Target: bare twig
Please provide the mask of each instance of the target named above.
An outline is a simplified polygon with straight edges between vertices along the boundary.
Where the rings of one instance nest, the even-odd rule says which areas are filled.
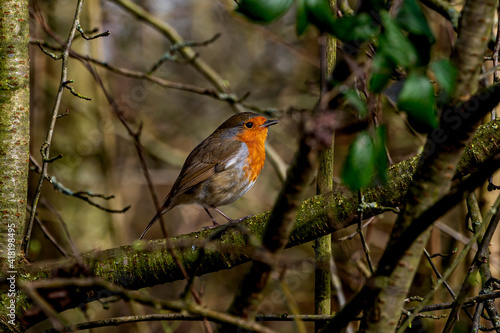
[[[76,6],[75,15],[73,21],[62,55],[62,69],[60,82],[54,105],[52,111],[52,116],[48,131],[43,146],[42,144],[41,154],[44,159],[42,165],[39,179],[32,203],[32,210],[23,242],[25,255],[28,256],[29,252],[29,246],[33,224],[44,181],[47,174],[48,161],[44,160],[50,155],[50,147],[59,110],[64,88],[64,84],[67,80],[69,53],[72,43],[75,36],[76,28],[78,24],[83,5],[83,0],[78,0]]]
[[[500,21],[498,22],[497,23],[497,28],[496,39],[492,57],[493,61],[493,67],[497,68],[494,72],[493,74],[494,82],[500,82],[500,77],[498,68],[499,64],[500,43]],[[497,17],[500,17],[500,4],[497,10]]]
[[[62,54],[56,55],[55,54],[48,51],[43,47],[41,42],[38,40],[36,40],[36,42],[39,47],[43,53],[49,56],[53,59],[55,60],[59,60],[62,59]],[[31,41],[30,42],[31,44]]]
[[[432,258],[439,257],[446,258],[451,256],[457,252],[458,250],[456,247],[455,249],[448,253],[436,253],[428,256],[430,257],[428,258]],[[430,253],[426,253],[428,254]]]
[[[480,323],[481,315],[483,311],[484,307],[484,302],[479,302],[476,307],[473,317],[473,321],[471,329],[471,332],[479,332]]]
[[[102,37],[106,37],[110,35],[110,31],[109,30],[102,33],[97,34],[93,36],[90,36],[86,35],[86,34],[81,27],[79,23],[77,26],[77,29],[80,33],[82,37],[86,40],[90,40]]]
[[[64,195],[74,197],[82,200],[97,208],[110,213],[123,213],[127,211],[131,206],[130,205],[118,210],[106,208],[89,199],[87,196],[92,197],[98,197],[107,200],[114,198],[114,195],[107,196],[103,194],[94,194],[89,191],[73,191],[68,188],[58,181],[56,177],[46,174],[44,179],[52,184],[53,188]],[[39,173],[41,172],[41,166],[30,153],[30,161],[34,166],[30,169],[33,171]]]
[[[342,237],[335,241],[338,242],[342,242],[346,240],[349,240],[353,238],[358,235],[358,230],[356,230],[356,231],[348,235]],[[374,216],[370,218],[362,225],[362,228],[365,228],[374,221],[375,221],[376,217]],[[359,226],[358,227],[359,229]]]
[[[91,98],[85,96],[77,92],[73,87],[69,86],[69,84],[74,82],[74,80],[69,80],[62,83],[63,87],[68,89],[71,93],[72,94],[77,97],[81,99],[88,100],[86,101],[91,101]]]
[[[35,221],[39,226],[43,233],[46,237],[65,258],[69,258],[68,254],[64,249],[58,242],[51,233],[46,227],[45,225],[39,218],[35,217]]]
[[[359,202],[358,211],[358,220],[357,233],[359,233],[360,238],[363,249],[371,274],[374,274],[375,270],[376,270],[371,258],[370,253],[370,251],[366,240],[363,233],[363,223],[362,225],[363,217],[363,209],[362,205],[363,201],[363,197],[361,191],[362,190],[358,190],[358,204]]]
[[[77,259],[79,263],[82,267],[84,266],[84,262],[80,252],[69,232],[66,222],[64,221],[62,217],[52,204],[47,200],[43,198],[41,198],[41,203],[50,210],[52,214],[55,215],[60,225],[66,236],[67,240],[71,247],[72,248],[73,254]]]
[[[197,47],[206,46],[216,41],[222,34],[218,33],[208,40],[202,42],[186,41],[182,43],[173,45],[169,48],[169,52],[163,55],[152,67],[148,72],[148,74],[154,73],[164,62],[169,61],[179,61],[179,59],[173,54],[177,51],[183,48],[188,47]]]
[[[443,277],[437,268],[432,260],[433,256],[432,257],[426,249],[424,249],[424,254],[432,268],[438,279],[443,279],[443,284],[444,284],[446,288],[454,300],[456,298],[455,294],[453,290],[447,282],[445,279],[444,281]]]

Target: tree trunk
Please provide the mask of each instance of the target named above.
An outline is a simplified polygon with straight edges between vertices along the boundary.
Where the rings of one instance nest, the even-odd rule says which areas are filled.
[[[29,151],[29,62],[28,53],[29,31],[28,0],[1,0],[0,5],[0,14],[1,18],[0,31],[0,93],[0,207],[1,214],[0,233],[2,237],[0,243],[0,252],[1,280],[8,279],[8,291],[2,295],[6,313],[2,313],[2,318],[8,318],[0,324],[0,331],[11,331],[18,331],[15,318],[17,283],[17,264],[21,256],[21,245],[25,224]],[[9,298],[6,304],[5,297]]]

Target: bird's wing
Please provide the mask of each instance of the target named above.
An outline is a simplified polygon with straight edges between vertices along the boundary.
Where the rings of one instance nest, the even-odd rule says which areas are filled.
[[[216,173],[216,168],[217,164],[211,163],[197,162],[189,166],[183,176],[183,177],[178,179],[179,183],[177,184],[176,193],[182,193],[188,190],[212,176]]]
[[[205,140],[192,151],[186,160],[179,176],[172,188],[171,195],[185,192],[202,182],[208,179],[215,174],[224,170],[226,164],[238,151],[243,143],[239,141],[235,140],[228,144],[223,145],[211,144],[211,140]]]

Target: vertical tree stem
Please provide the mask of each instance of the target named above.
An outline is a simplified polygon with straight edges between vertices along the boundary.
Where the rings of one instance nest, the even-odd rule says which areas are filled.
[[[330,264],[332,256],[331,235],[326,235],[315,240],[314,247],[316,265],[315,272],[315,314],[320,315],[329,315],[331,312],[331,281],[332,281]],[[318,157],[319,163],[317,177],[317,194],[323,194],[333,191],[334,153],[334,135],[332,135],[332,142],[329,148],[321,150]],[[326,80],[329,74],[334,68],[336,52],[336,42],[332,36],[324,35],[320,37],[320,54],[321,74],[320,72],[321,92],[320,98],[327,91]],[[318,320],[315,324],[315,331],[318,332],[326,323]],[[335,0],[331,0],[329,4],[333,7],[335,4]]]

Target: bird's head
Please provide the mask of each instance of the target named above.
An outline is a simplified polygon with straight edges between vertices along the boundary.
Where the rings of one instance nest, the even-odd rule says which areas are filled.
[[[279,120],[268,120],[264,117],[258,114],[251,112],[244,112],[235,115],[227,119],[224,123],[219,126],[215,132],[219,134],[223,137],[235,137],[239,140],[244,142],[257,141],[264,142],[267,136],[268,127],[277,124]]]

